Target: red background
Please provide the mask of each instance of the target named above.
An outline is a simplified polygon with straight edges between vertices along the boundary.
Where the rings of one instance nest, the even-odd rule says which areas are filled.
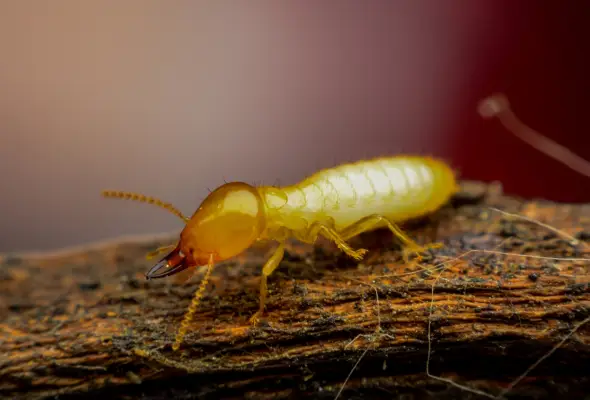
[[[528,125],[586,159],[590,159],[589,133],[590,83],[588,76],[590,69],[590,22],[590,2],[525,1],[519,2],[498,2],[497,23],[503,25],[502,33],[491,39],[491,48],[481,47],[482,62],[478,73],[472,77],[472,84],[461,97],[460,109],[478,101],[481,94],[502,91],[507,95],[517,116]],[[448,135],[452,138],[452,161],[466,178],[502,181],[505,191],[527,197],[541,197],[557,201],[574,202],[590,200],[590,180],[548,157],[506,132],[497,120],[486,120],[463,113]]]

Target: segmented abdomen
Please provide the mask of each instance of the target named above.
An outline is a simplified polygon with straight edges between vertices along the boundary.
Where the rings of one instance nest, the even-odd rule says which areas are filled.
[[[379,214],[387,217],[394,221],[401,221],[423,215],[433,211],[443,205],[457,189],[454,173],[448,165],[438,160],[426,157],[398,156],[400,157],[381,158],[344,165],[320,171],[298,184],[284,189],[288,199],[286,212],[297,214],[311,222],[318,220],[323,216],[330,216],[335,220],[337,230],[345,227],[368,215]]]

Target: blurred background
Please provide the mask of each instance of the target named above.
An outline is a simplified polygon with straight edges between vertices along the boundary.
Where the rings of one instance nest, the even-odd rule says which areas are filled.
[[[190,215],[210,190],[230,179],[265,184],[292,184],[320,168],[369,157],[407,153],[428,154],[445,158],[466,178],[502,182],[507,193],[571,202],[590,201],[588,180],[540,153],[506,132],[497,121],[484,121],[475,113],[478,101],[494,92],[505,91],[520,118],[544,134],[589,159],[589,62],[590,2],[467,0],[327,1],[206,1],[106,0],[98,1],[56,0],[49,2],[23,0],[0,3],[0,252],[51,249],[124,235],[181,229],[179,219],[150,205],[100,198],[102,188],[135,191],[163,198]]]

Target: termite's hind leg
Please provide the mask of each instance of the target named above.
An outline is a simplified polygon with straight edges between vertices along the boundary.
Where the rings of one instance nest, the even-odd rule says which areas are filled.
[[[419,260],[423,259],[419,254],[429,249],[433,249],[442,247],[442,243],[432,243],[421,246],[413,240],[406,234],[394,223],[382,215],[374,214],[361,219],[341,231],[340,234],[343,239],[347,240],[362,233],[373,229],[377,226],[383,224],[403,243],[403,257],[405,262],[408,263],[410,254],[416,254]]]
[[[284,256],[284,244],[282,241],[277,248],[271,256],[267,261],[263,267],[261,277],[260,286],[260,290],[259,309],[250,319],[250,323],[254,325],[258,322],[259,318],[263,315],[265,306],[268,289],[267,286],[267,279],[278,266],[283,258]]]
[[[314,244],[320,234],[328,239],[333,241],[338,247],[341,250],[351,257],[359,261],[363,258],[367,251],[366,249],[354,249],[346,243],[345,238],[332,227],[325,223],[315,222],[309,228],[303,237],[301,238],[303,242]]]

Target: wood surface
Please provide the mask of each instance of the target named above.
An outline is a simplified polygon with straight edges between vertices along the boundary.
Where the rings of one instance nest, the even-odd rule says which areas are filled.
[[[260,268],[270,248],[256,247],[235,260],[217,266],[185,342],[177,353],[171,349],[175,333],[203,273],[147,282],[143,275],[152,263],[144,255],[158,246],[174,242],[175,238],[129,242],[124,241],[46,256],[4,255],[0,260],[0,397],[13,399],[76,398],[208,399],[237,398],[260,399],[313,398],[323,399],[388,398],[418,399],[427,398],[447,399],[496,397],[535,362],[563,339],[564,343],[506,393],[505,398],[588,398],[590,362],[590,324],[577,326],[589,317],[588,262],[554,260],[474,252],[452,262],[453,258],[471,250],[499,251],[532,256],[590,258],[590,205],[570,205],[517,199],[503,194],[497,186],[467,181],[452,203],[429,218],[405,225],[408,233],[421,242],[441,241],[445,247],[430,251],[419,264],[403,264],[399,248],[388,231],[376,231],[351,240],[351,245],[370,249],[362,263],[349,259],[329,243],[321,242],[314,247],[291,242],[284,261],[270,279],[267,314],[256,328],[247,320],[257,310]],[[513,218],[491,208],[535,218],[577,238],[577,242],[538,224]],[[477,394],[446,381],[442,378],[486,394]],[[429,376],[425,371],[430,353]]]

